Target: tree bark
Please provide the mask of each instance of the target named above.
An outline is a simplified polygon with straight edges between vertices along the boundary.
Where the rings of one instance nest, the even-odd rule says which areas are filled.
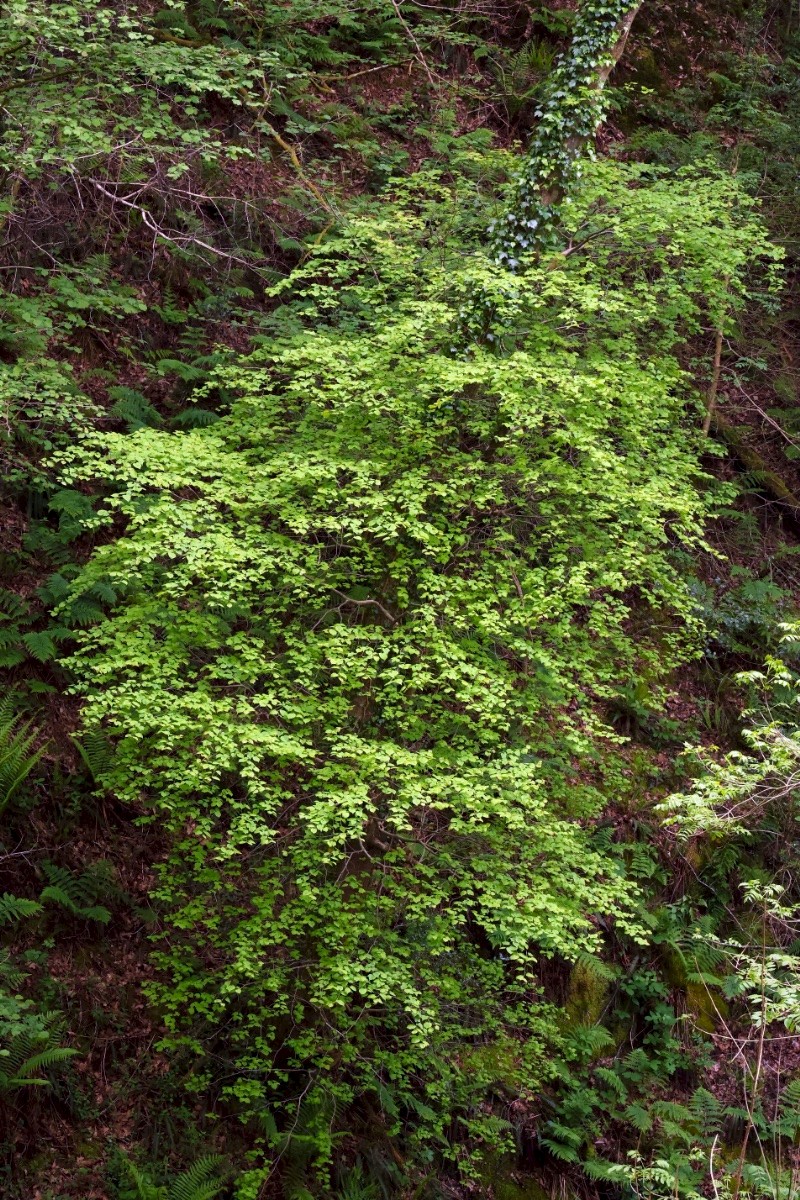
[[[596,0],[584,0],[570,48],[552,74],[548,97],[537,114],[539,118],[518,183],[513,207],[490,230],[497,260],[513,270],[517,268],[521,259],[531,252],[547,248],[557,233],[559,207],[579,173],[580,160],[588,150],[603,116],[602,94],[612,71],[622,56],[634,21],[645,0],[616,0],[615,4],[597,6]]]

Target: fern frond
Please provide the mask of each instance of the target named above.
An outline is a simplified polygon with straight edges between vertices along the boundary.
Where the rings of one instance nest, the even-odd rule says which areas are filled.
[[[104,614],[100,605],[85,596],[75,598],[63,615],[68,621],[81,627],[86,627],[102,619]]]
[[[111,415],[126,423],[129,432],[134,432],[139,429],[147,427],[156,428],[162,423],[161,415],[142,393],[126,387],[113,387],[109,389],[109,394],[116,402],[111,409]]]
[[[205,428],[219,421],[219,415],[211,410],[195,407],[190,407],[177,414],[172,421],[172,426],[181,429],[188,429]]]
[[[577,1163],[581,1160],[574,1148],[558,1141],[543,1136],[540,1141],[555,1157],[564,1162]]]
[[[585,1055],[593,1056],[613,1045],[613,1038],[607,1029],[600,1025],[580,1026],[573,1031],[572,1039],[577,1049]]]
[[[97,892],[97,883],[90,870],[78,876],[65,869],[46,863],[43,868],[50,882],[41,892],[40,897],[41,902],[50,901],[59,905],[77,917],[88,920],[95,920],[104,924],[111,920],[111,912],[103,906],[94,903]]]
[[[662,1120],[667,1120],[674,1123],[694,1123],[695,1115],[690,1108],[676,1101],[656,1101],[651,1106],[651,1113]]]
[[[641,1105],[637,1103],[631,1103],[625,1110],[624,1116],[637,1131],[641,1133],[649,1132],[652,1128],[653,1123],[649,1112]]]
[[[25,654],[14,646],[10,646],[0,649],[0,667],[9,668],[19,665],[25,661]]]
[[[722,1106],[715,1096],[705,1088],[698,1088],[693,1094],[690,1101],[690,1106],[696,1122],[702,1133],[706,1136],[714,1136],[720,1132],[722,1124]]]
[[[785,1113],[793,1113],[800,1112],[800,1079],[794,1079],[785,1085],[782,1092],[781,1099],[781,1110]]]
[[[2,812],[38,764],[45,750],[44,746],[34,751],[37,734],[32,728],[31,721],[20,725],[17,714],[14,710],[14,696],[6,696],[0,704],[0,812]]]
[[[36,1072],[47,1069],[58,1063],[66,1061],[77,1054],[77,1049],[66,1047],[53,1047],[32,1055],[16,1069],[16,1076],[28,1082],[37,1082],[29,1078]]]
[[[624,1082],[614,1070],[604,1067],[597,1067],[595,1070],[595,1075],[609,1086],[616,1094],[618,1098],[622,1101],[626,1100],[628,1092]]]
[[[44,585],[37,589],[37,594],[44,603],[51,607],[67,597],[70,590],[70,584],[63,574],[56,572],[49,577]]]
[[[46,1012],[38,1015],[43,1026],[32,1032],[24,1030],[7,1039],[0,1052],[0,1093],[7,1093],[29,1086],[48,1087],[50,1082],[38,1073],[66,1061],[77,1053],[74,1049],[52,1045],[53,1033],[47,1026],[54,1024],[60,1014]]]
[[[38,902],[14,896],[5,892],[0,898],[0,924],[16,922],[26,917],[35,915],[41,911],[41,906]]]
[[[125,1192],[126,1200],[167,1200],[167,1189],[153,1184],[147,1177],[144,1172],[139,1169],[133,1161],[127,1158],[122,1158],[124,1166],[135,1189],[135,1193]]]
[[[45,631],[25,633],[22,637],[22,641],[30,655],[38,661],[43,663],[53,660],[57,654],[57,647],[52,637]]]
[[[169,1200],[211,1200],[221,1192],[223,1184],[219,1177],[225,1162],[220,1156],[210,1155],[200,1159],[175,1179],[169,1191]]]
[[[94,782],[99,783],[112,764],[113,749],[107,736],[100,730],[86,732],[81,740],[73,738],[74,743]]]
[[[590,1178],[621,1183],[630,1180],[630,1168],[624,1164],[611,1162],[600,1158],[591,1158],[582,1163],[583,1170]]]

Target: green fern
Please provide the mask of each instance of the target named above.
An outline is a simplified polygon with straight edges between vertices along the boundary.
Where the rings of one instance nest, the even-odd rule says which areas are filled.
[[[619,972],[618,968],[605,962],[596,955],[584,950],[577,954],[574,960],[574,966],[583,968],[593,976],[596,980],[609,983],[617,979]]]
[[[556,1158],[566,1162],[575,1163],[580,1162],[579,1150],[585,1139],[582,1133],[555,1120],[549,1120],[546,1125],[547,1134],[539,1137],[541,1142]]]
[[[25,654],[19,649],[17,631],[0,631],[0,667],[9,669],[20,664],[25,661]],[[8,641],[2,640],[8,635]]]
[[[44,585],[37,589],[37,594],[44,604],[51,607],[67,597],[70,590],[69,580],[60,572],[55,572],[49,576]]]
[[[104,906],[96,903],[99,894],[108,883],[107,875],[96,868],[90,869],[79,875],[50,863],[45,863],[43,869],[50,883],[42,890],[40,897],[41,902],[50,901],[59,905],[73,915],[82,919],[97,921],[106,925],[111,919],[111,912]]]
[[[548,1137],[541,1137],[540,1141],[555,1157],[561,1161],[571,1163],[577,1163],[581,1160],[575,1148],[567,1144]]]
[[[175,1180],[169,1190],[168,1200],[213,1200],[222,1190],[223,1184],[219,1177],[225,1161],[219,1156],[208,1155],[200,1159],[179,1176]]]
[[[615,1093],[619,1100],[623,1102],[627,1099],[628,1092],[624,1082],[617,1073],[612,1069],[604,1067],[597,1067],[595,1070],[596,1077],[602,1080]]]
[[[0,589],[0,620],[18,622],[24,620],[29,614],[29,608],[26,602],[15,593],[7,589]]]
[[[138,1166],[129,1159],[123,1159],[124,1167],[127,1172],[132,1187],[120,1189],[120,1200],[167,1200],[167,1187],[160,1187],[152,1183]]]
[[[779,1200],[781,1196],[791,1196],[794,1189],[790,1186],[785,1186],[788,1181],[783,1178],[787,1173],[763,1164],[745,1163],[742,1169],[742,1178],[751,1195]]]
[[[359,1160],[354,1166],[342,1174],[336,1194],[336,1200],[376,1200],[379,1194],[377,1184],[373,1181],[368,1179],[365,1173],[363,1163]]]
[[[613,1038],[607,1029],[600,1025],[580,1026],[573,1031],[571,1039],[580,1057],[585,1059],[593,1057],[613,1045]]]
[[[219,420],[219,415],[213,411],[193,406],[184,410],[173,418],[172,423],[173,427],[180,429],[191,429],[208,427]]]
[[[676,1101],[655,1101],[650,1108],[653,1115],[662,1121],[666,1120],[676,1124],[683,1123],[695,1124],[695,1114],[692,1109]]]
[[[44,746],[34,750],[37,739],[37,732],[33,730],[31,721],[20,725],[15,706],[15,696],[9,693],[0,703],[0,813],[2,813],[38,764],[45,750]]]
[[[104,615],[103,610],[99,604],[94,601],[87,595],[82,595],[74,599],[69,605],[64,614],[69,623],[85,628],[101,620]]]
[[[38,902],[13,896],[5,892],[0,898],[0,924],[16,923],[26,917],[35,915],[41,911],[41,906]]]
[[[781,1099],[781,1107],[784,1112],[800,1113],[800,1079],[796,1078],[786,1084],[782,1092]]]
[[[626,1164],[615,1163],[599,1158],[589,1158],[582,1163],[583,1171],[592,1179],[621,1184],[628,1182],[630,1175],[630,1169]]]
[[[6,1039],[0,1049],[0,1094],[7,1095],[26,1087],[49,1087],[51,1082],[40,1073],[67,1061],[77,1053],[75,1049],[54,1045],[54,1033],[52,1027],[60,1016],[55,1013],[46,1013],[39,1016],[46,1027],[35,1032],[24,1030]]]
[[[330,1133],[336,1106],[326,1094],[302,1099],[293,1115],[290,1127],[283,1131],[278,1131],[274,1118],[270,1112],[262,1112],[262,1120],[270,1145],[279,1152],[282,1166],[281,1181],[285,1200],[314,1200],[306,1185],[314,1160],[319,1156],[326,1153],[337,1136]]]
[[[653,1126],[653,1121],[648,1111],[643,1105],[636,1103],[631,1103],[625,1110],[624,1117],[638,1132],[643,1133],[649,1132]]]
[[[221,1178],[225,1161],[219,1156],[209,1155],[201,1158],[178,1176],[168,1185],[157,1186],[140,1167],[126,1157],[123,1162],[133,1188],[121,1192],[122,1200],[214,1200],[224,1188],[224,1182]]]
[[[716,1136],[721,1132],[723,1120],[722,1106],[716,1097],[705,1088],[699,1087],[693,1094],[690,1101],[690,1107],[695,1121],[703,1136],[710,1137]]]
[[[24,634],[21,640],[30,655],[41,663],[52,661],[57,655],[57,647],[51,634],[45,631],[35,631]]]
[[[104,774],[110,769],[113,756],[113,749],[107,736],[101,731],[88,731],[80,741],[77,737],[73,739],[75,745],[94,782],[101,783]]]
[[[109,388],[109,396],[116,401],[110,411],[112,416],[126,424],[129,432],[134,432],[139,429],[148,427],[154,428],[162,424],[162,419],[159,413],[141,392],[122,386]]]
[[[526,107],[535,97],[543,80],[551,71],[556,51],[552,44],[534,38],[515,52],[501,50],[491,65],[509,120],[517,119]]]

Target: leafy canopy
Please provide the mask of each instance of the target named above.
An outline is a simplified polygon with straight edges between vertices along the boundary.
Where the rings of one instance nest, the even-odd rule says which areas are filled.
[[[117,747],[99,781],[173,830],[174,849],[159,890],[167,915],[157,996],[176,1042],[186,1043],[248,1108],[299,1092],[321,1077],[340,1099],[375,1091],[389,1115],[407,1109],[430,1136],[480,1099],[493,1074],[484,1046],[516,1044],[506,1076],[535,1089],[559,1030],[531,981],[537,955],[574,956],[598,946],[600,918],[637,938],[633,890],[617,858],[592,846],[585,824],[598,809],[602,769],[614,758],[600,703],[638,676],[653,680],[695,651],[692,597],[678,569],[677,550],[697,544],[716,492],[699,465],[698,421],[678,346],[724,306],[742,302],[754,267],[772,255],[756,214],[731,177],[609,163],[591,165],[567,217],[573,252],[514,277],[498,271],[480,243],[488,201],[510,160],[466,153],[456,182],[424,171],[351,216],[274,294],[271,327],[252,353],[220,367],[206,393],[224,412],[207,428],[92,435],[61,461],[66,485],[95,481],[107,492],[95,525],[124,519],[125,534],[97,550],[75,585],[79,592],[111,586],[107,616],[82,633],[73,661],[89,730],[105,730]],[[478,285],[491,299],[495,342],[455,356],[460,307]]]

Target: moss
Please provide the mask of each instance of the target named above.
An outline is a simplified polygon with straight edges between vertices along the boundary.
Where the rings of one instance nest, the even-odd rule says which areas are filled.
[[[515,1170],[515,1160],[513,1155],[496,1153],[486,1156],[481,1182],[491,1188],[494,1200],[550,1200],[549,1193],[531,1176],[526,1177]]]
[[[570,976],[569,988],[565,1008],[571,1025],[580,1024],[594,1025],[598,1023],[606,1006],[610,986],[609,981],[594,965],[590,960],[582,959],[573,966]]]
[[[714,1033],[718,1028],[721,1019],[726,1019],[728,1012],[728,1005],[720,992],[716,989],[707,987],[700,983],[689,982],[685,986],[686,1001],[687,1009],[692,1015],[697,1026],[706,1033]]]

